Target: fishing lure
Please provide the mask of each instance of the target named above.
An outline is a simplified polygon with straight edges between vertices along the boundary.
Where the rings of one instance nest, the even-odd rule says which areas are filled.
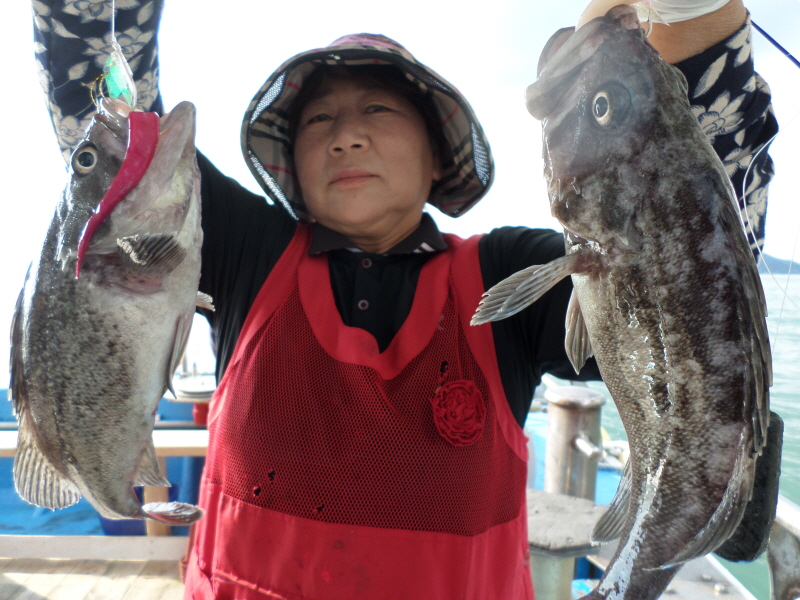
[[[76,278],[80,278],[82,263],[94,233],[102,222],[107,218],[120,201],[138,185],[148,168],[155,154],[159,136],[159,117],[156,113],[131,110],[128,116],[128,144],[123,162],[118,173],[96,209],[89,219],[82,233],[78,247],[76,269]],[[123,101],[134,110],[137,102],[137,93],[132,71],[115,36],[114,4],[112,0],[112,18],[111,25],[112,51],[105,65],[103,79],[110,97]]]
[[[137,98],[137,92],[131,69],[115,37],[113,37],[112,46],[113,49],[104,67],[104,81],[110,97],[123,100],[132,108],[136,108]]]
[[[76,270],[76,278],[80,278],[81,266],[93,235],[97,228],[108,216],[124,197],[138,185],[151,162],[155,153],[159,136],[159,117],[157,113],[151,112],[139,112],[131,111],[128,116],[129,126],[128,146],[120,169],[94,213],[90,217],[82,233],[78,248]]]

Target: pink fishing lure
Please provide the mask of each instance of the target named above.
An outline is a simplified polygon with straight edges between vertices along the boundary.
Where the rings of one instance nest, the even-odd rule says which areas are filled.
[[[159,138],[159,115],[154,112],[132,112],[128,115],[129,123],[129,133],[127,150],[119,172],[112,182],[109,188],[94,213],[89,219],[81,237],[78,248],[76,271],[76,278],[80,278],[82,262],[95,231],[122,199],[138,185],[148,168],[154,156]]]

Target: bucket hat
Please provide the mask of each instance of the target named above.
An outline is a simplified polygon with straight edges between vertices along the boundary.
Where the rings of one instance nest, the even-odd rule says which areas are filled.
[[[449,154],[444,161],[442,178],[433,185],[428,202],[449,216],[456,217],[463,214],[483,197],[492,183],[494,168],[489,146],[484,133],[470,105],[453,86],[428,67],[420,63],[401,45],[385,36],[372,34],[354,34],[340,38],[327,47],[301,53],[288,60],[271,75],[251,101],[244,118],[241,133],[242,150],[249,168],[269,197],[284,207],[297,220],[309,220],[296,182],[289,129],[289,110],[305,80],[317,67],[324,65],[341,65],[348,66],[374,64],[395,65],[429,99],[436,113]]]

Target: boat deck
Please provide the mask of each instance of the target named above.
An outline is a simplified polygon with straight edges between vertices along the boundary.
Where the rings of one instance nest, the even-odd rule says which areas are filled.
[[[177,561],[173,560],[80,560],[19,558],[21,559],[0,559],[0,600],[182,600],[184,587],[179,578]]]

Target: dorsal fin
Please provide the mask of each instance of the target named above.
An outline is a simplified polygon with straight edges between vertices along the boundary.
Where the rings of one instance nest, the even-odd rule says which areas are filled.
[[[59,473],[38,447],[28,423],[28,415],[24,414],[20,416],[19,440],[13,467],[13,471],[16,491],[22,499],[34,505],[50,509],[63,508],[73,505],[80,499],[81,494],[77,487],[68,479]]]

